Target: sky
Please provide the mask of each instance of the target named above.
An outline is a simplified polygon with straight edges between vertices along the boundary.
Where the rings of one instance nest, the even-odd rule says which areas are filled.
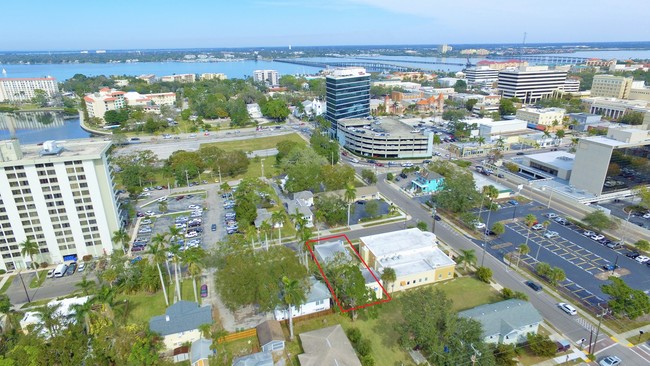
[[[85,0],[15,0],[3,2],[0,12],[3,16],[0,28],[0,51],[49,50],[186,48],[255,47],[339,45],[459,44],[494,43],[521,43],[526,32],[526,43],[636,41],[650,41],[650,27],[646,26],[650,15],[648,0],[422,0],[121,0],[102,1]]]

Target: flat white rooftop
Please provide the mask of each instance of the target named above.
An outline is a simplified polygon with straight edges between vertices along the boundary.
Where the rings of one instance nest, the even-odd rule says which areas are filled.
[[[575,159],[575,154],[569,153],[565,151],[552,151],[543,153],[527,155],[525,158],[547,165],[556,167],[565,170],[572,170]]]

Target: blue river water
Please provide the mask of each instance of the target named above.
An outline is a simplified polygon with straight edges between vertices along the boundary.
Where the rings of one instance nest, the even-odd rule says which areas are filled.
[[[130,75],[153,74],[158,76],[187,73],[224,73],[230,78],[243,78],[251,75],[255,69],[275,69],[281,74],[313,74],[319,72],[320,68],[269,61],[256,61],[248,60],[244,61],[202,63],[194,62],[154,62],[91,64],[0,64],[0,68],[4,68],[7,77],[32,77],[53,76],[59,81],[63,81],[77,74],[83,74],[87,76],[106,75]],[[0,113],[0,139],[6,139],[13,135],[18,137],[22,143],[36,143],[51,139],[61,140],[88,137],[90,134],[80,128],[78,119],[63,120],[62,116],[56,113],[46,114],[25,114],[20,117]],[[363,58],[381,59],[391,63],[434,71],[457,71],[462,70],[467,60],[463,58],[429,58],[414,56],[367,56]],[[624,50],[622,51],[587,51],[571,53],[566,55],[580,57],[594,57],[606,59],[615,58],[622,60],[630,58],[641,58],[650,59],[650,50]],[[304,60],[317,61],[364,61],[353,58],[333,58],[310,58]],[[10,118],[17,127],[10,131],[6,124]],[[484,58],[470,58],[473,64]]]

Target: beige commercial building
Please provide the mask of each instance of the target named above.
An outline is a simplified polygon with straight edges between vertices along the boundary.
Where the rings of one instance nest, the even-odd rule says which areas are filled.
[[[226,80],[227,78],[227,76],[225,74],[221,73],[203,73],[200,75],[200,79],[203,80]]]
[[[582,98],[582,102],[587,112],[593,114],[598,114],[616,120],[623,116],[625,114],[632,111],[644,113],[644,125],[650,124],[650,110],[648,101],[640,100],[627,100],[615,98],[599,97],[588,97],[586,98]]]
[[[650,88],[646,87],[642,87],[636,88],[633,87],[630,91],[629,98],[631,100],[642,100],[648,102],[650,102]]]
[[[126,107],[125,92],[107,88],[102,88],[99,92],[85,95],[84,99],[89,117],[104,118],[105,113],[111,110],[118,110]]]
[[[396,274],[396,282],[382,284],[387,291],[400,291],[453,278],[456,263],[450,258],[438,247],[435,234],[413,228],[408,229],[362,237],[360,239],[359,253],[368,266],[376,273],[380,274],[387,268],[392,268]]]
[[[623,99],[628,99],[631,90],[633,79],[632,77],[625,77],[610,75],[594,75],[591,91],[591,97],[603,97]]]
[[[522,108],[517,110],[516,114],[516,118],[522,120],[526,121],[533,124],[546,126],[561,125],[566,111],[561,108]]]
[[[52,97],[59,92],[58,85],[55,78],[51,77],[46,77],[44,78],[0,78],[0,102],[5,101],[13,102],[14,101],[22,101],[31,100],[35,95],[35,90],[44,90],[48,97]]]
[[[187,83],[191,83],[195,82],[196,78],[196,74],[173,74],[175,75],[162,76],[160,79],[161,82],[174,82]]]
[[[107,163],[107,155],[111,142],[79,140],[61,146],[53,141],[47,141],[41,145],[20,145],[17,140],[0,141],[0,220],[0,252],[2,256],[0,269],[11,270],[25,267],[30,258],[22,255],[20,244],[29,238],[39,244],[40,254],[34,255],[34,260],[39,262],[60,263],[66,260],[81,259],[84,255],[100,256],[113,253],[112,233],[121,227],[120,215],[115,193],[112,172]]]

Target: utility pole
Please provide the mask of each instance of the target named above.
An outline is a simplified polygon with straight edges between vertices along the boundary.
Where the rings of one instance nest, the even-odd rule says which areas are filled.
[[[489,222],[492,209],[492,201],[490,197],[489,201],[488,218],[487,216],[486,226],[484,232],[484,237],[483,250],[481,262],[481,268],[483,265],[486,253],[487,239],[489,231],[490,233]]]
[[[597,328],[595,339],[594,338],[591,354],[595,354],[596,350],[596,343],[598,342],[598,338],[602,322],[603,317],[608,313],[608,310],[607,309],[603,309],[603,313],[601,315],[597,315],[599,318],[599,322]]]
[[[186,181],[188,188],[189,186],[189,181],[188,170],[185,170],[186,176]]]
[[[24,290],[25,294],[27,298],[27,302],[30,303],[31,303],[31,301],[26,287],[23,279],[22,276],[21,272],[19,270],[18,274]]]
[[[221,171],[220,166],[218,166],[219,178],[219,183],[222,183]]]

